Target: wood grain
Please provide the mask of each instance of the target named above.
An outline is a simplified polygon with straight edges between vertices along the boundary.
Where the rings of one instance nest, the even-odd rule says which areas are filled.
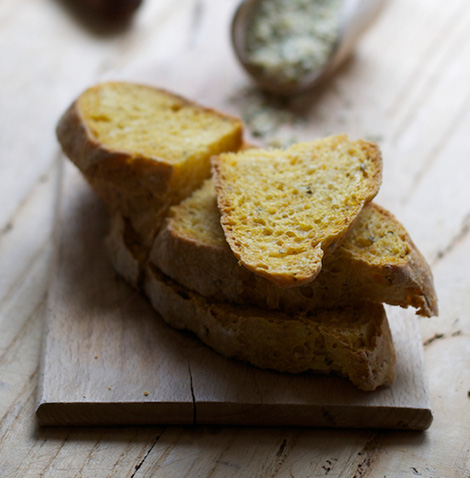
[[[470,119],[470,3],[466,0],[390,0],[379,19],[359,44],[353,59],[343,66],[324,87],[305,97],[286,102],[260,97],[232,58],[227,31],[237,0],[144,1],[132,22],[117,28],[76,16],[68,0],[23,0],[0,1],[0,80],[0,401],[0,477],[62,478],[67,477],[211,477],[264,478],[318,476],[465,478],[470,476],[470,422],[469,418],[470,362],[469,235]],[[43,331],[43,307],[48,290],[54,220],[58,149],[53,130],[59,115],[80,91],[102,79],[128,79],[162,86],[233,113],[246,115],[259,101],[272,122],[258,141],[305,139],[341,132],[378,139],[384,156],[384,181],[377,201],[401,219],[432,266],[440,304],[440,317],[417,322],[424,341],[424,365],[435,419],[429,429],[424,432],[285,427],[191,426],[39,427],[35,418],[38,369]]]
[[[107,215],[76,168],[66,162],[55,271],[50,287],[46,316],[47,332],[43,358],[37,415],[42,425],[207,424],[285,425],[302,426],[425,429],[430,425],[432,418],[423,372],[422,347],[415,317],[408,312],[392,310],[391,326],[397,353],[396,378],[393,386],[370,393],[357,391],[348,381],[338,378],[283,374],[265,371],[221,357],[191,336],[170,329],[150,307],[145,297],[129,287],[116,276],[108,260],[104,243],[108,219]]]

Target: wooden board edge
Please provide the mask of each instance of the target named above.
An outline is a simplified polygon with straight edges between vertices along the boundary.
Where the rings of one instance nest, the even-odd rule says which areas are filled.
[[[366,409],[362,406],[346,405],[318,405],[314,404],[302,405],[277,404],[273,405],[265,404],[254,405],[223,403],[196,403],[196,424],[210,424],[217,425],[228,424],[265,426],[327,427],[331,428],[380,429],[392,429],[424,431],[431,425],[433,419],[432,410],[428,408],[398,407],[390,406],[374,406]]]
[[[114,426],[137,425],[194,425],[195,416],[193,403],[151,402],[147,403],[129,402],[93,402],[73,403],[43,402],[38,405],[35,413],[39,426]]]
[[[306,405],[299,410],[299,406],[255,404],[219,403],[164,403],[160,402],[138,403],[134,402],[78,403],[45,403],[38,404],[36,412],[39,425],[44,426],[111,426],[134,425],[220,425],[257,426],[284,426],[371,429],[387,429],[424,431],[431,425],[433,418],[431,408],[370,407],[365,413],[363,407]]]
[[[44,395],[47,362],[46,355],[50,340],[49,316],[52,310],[51,301],[51,294],[52,286],[56,278],[56,271],[58,266],[60,245],[61,223],[63,203],[63,191],[65,179],[65,171],[67,158],[59,151],[59,159],[57,163],[58,173],[57,177],[54,221],[51,239],[53,247],[53,251],[51,255],[49,272],[46,278],[47,288],[47,294],[45,298],[45,302],[39,315],[42,322],[42,329],[40,349],[36,396],[36,411],[40,408],[41,403],[45,402]]]

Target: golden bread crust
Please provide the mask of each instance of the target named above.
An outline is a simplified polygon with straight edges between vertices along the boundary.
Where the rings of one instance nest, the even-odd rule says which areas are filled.
[[[144,289],[153,306],[170,326],[194,332],[202,341],[224,356],[246,361],[256,366],[290,373],[315,372],[341,375],[365,391],[393,383],[395,354],[388,322],[381,302],[416,307],[423,316],[438,313],[430,268],[403,228],[387,211],[370,203],[381,183],[381,156],[376,144],[350,140],[344,135],[296,145],[286,150],[260,150],[242,142],[242,121],[201,106],[163,90],[124,82],[107,82],[88,89],[68,108],[57,125],[57,136],[66,155],[75,163],[112,214],[107,244],[113,267],[134,287]],[[210,176],[211,156],[215,186],[209,179],[188,201],[183,201]],[[377,223],[398,237],[400,241],[389,241]],[[284,270],[285,258],[293,259]]]
[[[437,315],[437,302],[431,270],[404,228],[391,213],[374,203],[366,205],[349,233],[335,251],[325,257],[322,270],[313,282],[299,287],[282,288],[240,265],[225,240],[216,203],[215,191],[211,180],[207,180],[202,187],[180,204],[172,208],[164,226],[156,238],[148,261],[155,265],[165,274],[185,287],[207,297],[234,303],[251,304],[270,309],[279,309],[296,312],[303,311],[312,311],[317,308],[349,305],[367,300],[378,303],[383,302],[404,307],[413,306],[420,315],[428,316]]]
[[[219,302],[211,301],[175,283],[154,268],[147,267],[145,277],[145,290],[152,304],[166,322],[175,328],[192,331],[201,340],[223,356],[248,362],[258,367],[292,373],[310,372],[339,375],[347,378],[360,389],[371,391],[382,385],[389,385],[393,382],[395,355],[391,334],[383,307],[376,304],[362,304],[353,308],[321,310],[309,315],[299,314],[294,316],[277,311],[267,311],[259,308],[235,306]]]
[[[293,287],[309,283],[317,276],[321,269],[323,256],[336,248],[355,221],[363,206],[377,194],[381,183],[381,156],[377,145],[362,140],[352,141],[344,134],[307,143],[299,143],[285,150],[268,150],[256,149],[235,153],[226,153],[212,158],[212,168],[222,226],[227,242],[240,263],[255,273],[272,281],[280,287]]]
[[[106,245],[108,256],[115,270],[133,287],[137,289],[140,288],[143,271],[148,257],[148,250],[141,244],[140,239],[132,227],[129,221],[118,214],[111,214],[109,230],[106,240]]]
[[[106,82],[88,89],[75,100],[60,119],[56,130],[59,141],[66,155],[75,163],[110,210],[130,220],[134,229],[141,237],[144,244],[149,246],[169,207],[186,197],[210,175],[210,156],[225,151],[235,151],[242,145],[242,124],[240,120],[199,105],[169,92],[148,86],[121,82]],[[188,137],[197,137],[189,155],[184,149],[185,131],[192,126],[193,130],[187,132]],[[207,125],[212,125],[216,133],[206,133]],[[145,106],[147,102],[155,107]]]

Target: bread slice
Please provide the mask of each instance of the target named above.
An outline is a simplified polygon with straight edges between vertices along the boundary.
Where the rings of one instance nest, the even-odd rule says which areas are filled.
[[[139,237],[132,226],[130,222],[119,214],[115,213],[110,216],[109,231],[106,240],[106,246],[109,258],[116,272],[128,282],[133,288],[140,288],[143,271],[148,258],[148,248],[143,246]]]
[[[272,150],[252,149],[244,152],[222,154],[212,158],[213,174],[221,217],[221,223],[228,243],[235,255],[243,265],[255,273],[265,277],[281,287],[293,287],[311,282],[321,270],[323,254],[332,252],[341,241],[357,217],[363,206],[377,194],[381,183],[381,156],[377,145],[362,140],[352,141],[344,134],[307,143],[299,143],[285,150]]]
[[[148,267],[145,276],[145,290],[153,306],[167,323],[175,328],[191,331],[205,343],[223,356],[248,362],[261,368],[293,373],[310,372],[339,375],[347,378],[361,390],[371,391],[382,385],[390,385],[394,377],[395,354],[391,334],[383,306],[376,304],[364,303],[353,308],[319,310],[315,313],[294,315],[252,307],[235,306],[220,302],[211,301],[177,284],[153,267]]]
[[[108,255],[115,270],[134,288],[139,288],[148,256],[149,247],[142,243],[139,236],[133,227],[130,221],[118,213],[111,214],[109,231],[106,240]],[[244,150],[255,147],[251,143],[243,142],[239,150]]]
[[[200,185],[210,174],[210,157],[221,152],[238,150],[242,141],[242,124],[240,120],[203,107],[168,92],[147,86],[124,82],[109,82],[99,84],[87,90],[76,99],[60,119],[57,128],[57,135],[64,151],[82,172],[113,213],[118,213],[129,221],[144,245],[150,245],[156,231],[171,204],[177,203]]]
[[[277,308],[293,312],[312,311],[317,308],[347,305],[365,301],[417,308],[418,314],[426,316],[437,315],[437,301],[430,268],[404,228],[388,211],[373,203],[367,204],[360,213],[357,220],[341,244],[334,252],[325,257],[322,270],[313,282],[299,287],[283,288],[239,265],[225,239],[221,225],[214,187],[211,180],[207,180],[203,186],[180,204],[171,208],[169,217],[156,239],[150,255],[150,263],[155,265],[165,274],[185,287],[209,298],[236,303],[251,304],[270,309]]]

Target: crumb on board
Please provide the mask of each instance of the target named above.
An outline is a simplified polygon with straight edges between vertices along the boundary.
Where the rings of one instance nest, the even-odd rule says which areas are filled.
[[[302,105],[297,103],[296,99],[282,99],[263,92],[255,88],[242,88],[228,100],[231,102],[236,103],[241,110],[240,113],[246,125],[247,129],[253,137],[261,139],[266,146],[275,147],[287,147],[299,141],[294,132],[295,129],[305,123],[304,115],[301,113]]]
[[[149,394],[148,390],[147,392],[146,390],[144,393],[144,396],[148,396]]]

